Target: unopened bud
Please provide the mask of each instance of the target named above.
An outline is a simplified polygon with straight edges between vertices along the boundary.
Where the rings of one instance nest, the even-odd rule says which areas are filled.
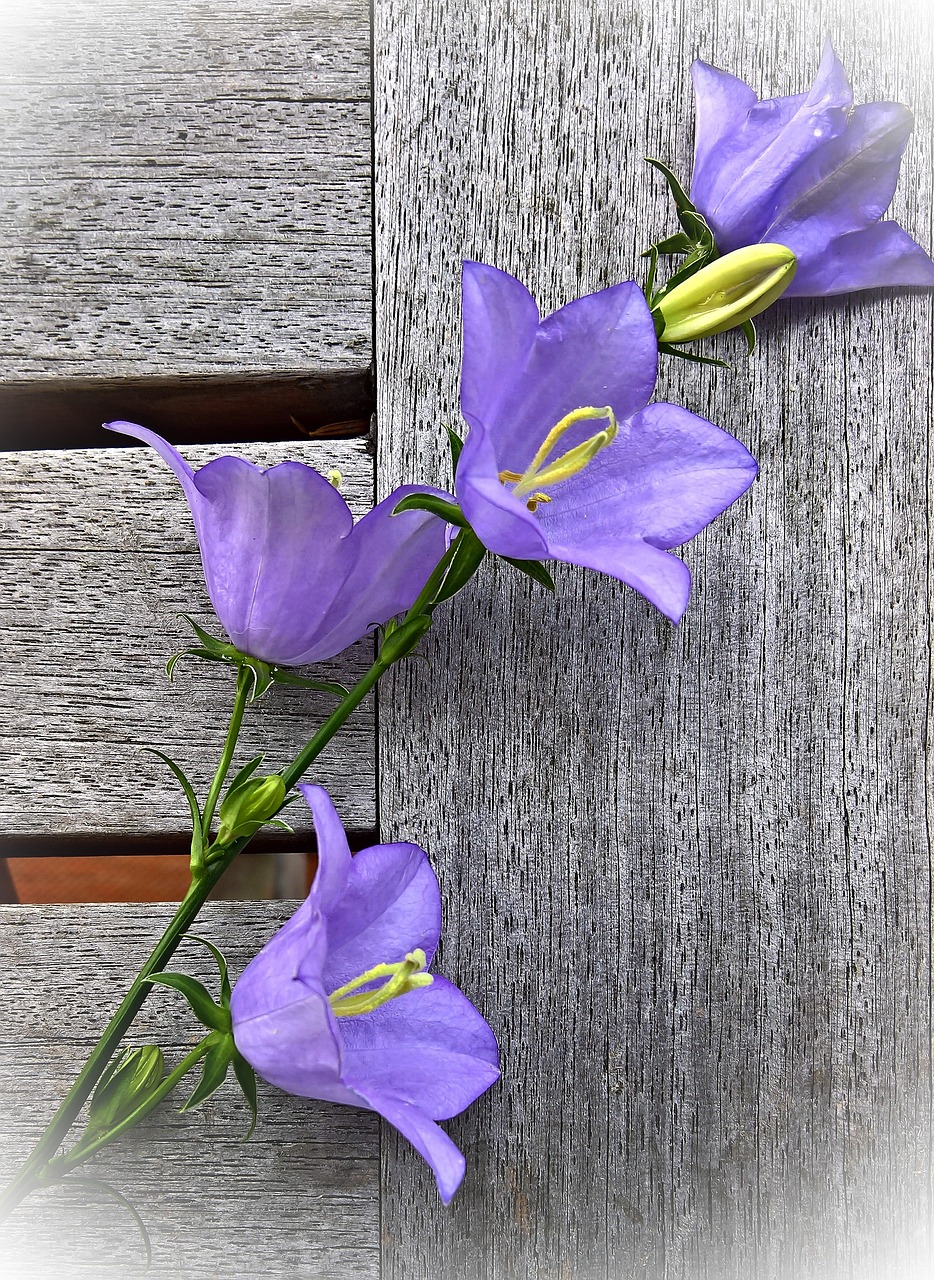
[[[282,806],[286,796],[285,784],[279,774],[248,780],[229,792],[221,805],[219,819],[218,843],[224,844],[237,837],[254,834],[264,823],[273,818]]]
[[[792,251],[783,245],[766,243],[744,247],[717,259],[671,290],[655,306],[653,313],[662,326],[658,335],[660,343],[680,343],[711,336],[742,325],[769,307],[790,285],[796,272],[797,260]]]
[[[161,1049],[153,1044],[135,1048],[127,1048],[118,1059],[112,1062],[100,1080],[90,1103],[86,1135],[96,1135],[110,1132],[114,1127],[133,1114],[151,1097],[155,1094],[164,1076],[164,1059]]]

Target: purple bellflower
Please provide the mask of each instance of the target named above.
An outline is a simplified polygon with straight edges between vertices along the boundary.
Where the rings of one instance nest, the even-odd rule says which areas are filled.
[[[410,607],[446,548],[445,522],[421,510],[391,514],[402,499],[422,487],[402,487],[355,523],[347,503],[331,482],[308,465],[289,460],[265,470],[239,457],[221,456],[195,472],[173,446],[153,432],[130,422],[111,422],[107,427],[150,444],[175,473],[189,502],[200,547],[206,585],[214,609],[236,648],[274,666],[299,666],[333,657],[363,636],[371,628]]]
[[[370,847],[351,857],[343,826],[326,791],[316,785],[299,786],[312,810],[318,840],[318,870],[306,901],[245,969],[233,992],[230,1007],[236,1048],[260,1076],[288,1093],[375,1110],[400,1131],[432,1167],[442,1199],[448,1203],[465,1175],[465,1158],[436,1121],[457,1115],[499,1078],[498,1047],[491,1028],[461,991],[442,977],[425,972],[438,944],[441,916],[438,882],[422,849],[403,843]]]
[[[756,462],[741,443],[709,422],[671,403],[647,404],[655,387],[658,353],[655,326],[641,290],[630,281],[576,300],[541,321],[533,297],[514,277],[489,266],[466,261],[463,276],[463,318],[462,411],[470,429],[458,462],[454,489],[466,519],[489,551],[516,559],[564,561],[602,571],[636,588],[675,622],[684,614],[690,591],[690,570],[668,550],[689,540],[746,490],[757,474]]]
[[[887,285],[934,285],[934,261],[893,221],[880,221],[896,189],[901,158],[914,123],[910,111],[890,101],[853,107],[851,90],[843,68],[828,41],[814,85],[808,93],[759,101],[752,89],[741,80],[698,60],[692,67],[696,101],[695,151],[691,198],[712,229],[721,254],[758,242],[785,244],[798,257],[797,273],[785,296],[819,296]]]

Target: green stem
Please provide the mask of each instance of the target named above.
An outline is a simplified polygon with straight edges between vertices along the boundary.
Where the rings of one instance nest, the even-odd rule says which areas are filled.
[[[243,665],[238,674],[234,708],[220,761],[211,784],[202,817],[202,832],[206,843],[210,841],[210,828],[223,784],[230,769],[248,698],[254,679],[252,671]]]

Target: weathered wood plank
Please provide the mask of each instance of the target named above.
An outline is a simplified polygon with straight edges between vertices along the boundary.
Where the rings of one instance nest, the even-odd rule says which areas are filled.
[[[371,326],[369,20],[366,0],[236,0],[222,6],[186,0],[104,0],[81,6],[58,0],[14,0],[4,6],[0,50],[0,381],[29,382],[63,377],[163,375],[365,369],[369,363]]]
[[[0,675],[7,710],[0,731],[0,770],[4,778],[0,823],[6,853],[13,854],[30,838],[70,837],[87,841],[103,837],[122,852],[121,839],[185,837],[187,808],[170,774],[142,745],[155,745],[179,761],[204,793],[217,760],[230,711],[233,684],[230,670],[198,661],[179,664],[174,685],[165,681],[165,659],[190,643],[191,634],[177,613],[188,612],[217,634],[220,630],[206,595],[194,531],[185,500],[174,477],[151,449],[128,449],[0,454],[0,522],[5,550],[0,563]],[[333,697],[276,686],[247,714],[240,747],[242,761],[263,750],[274,769],[289,761],[333,706]],[[372,712],[364,706],[321,759],[318,778],[329,787],[348,827],[369,830],[375,827],[374,725]],[[372,503],[373,462],[363,441],[329,441],[299,444],[239,446],[231,450],[266,466],[287,457],[343,472],[345,495],[358,516]],[[334,662],[320,665],[321,676],[353,681],[371,661],[372,641],[363,641]],[[183,451],[195,467],[226,450],[218,446]],[[289,817],[298,832],[310,830],[310,816],[295,805]]]
[[[593,575],[561,571],[554,601],[504,570],[488,568],[427,644],[429,664],[410,664],[380,696],[380,808],[383,837],[419,839],[440,868],[447,922],[442,962],[492,1019],[503,1041],[504,1082],[450,1129],[468,1150],[468,1181],[449,1211],[440,1209],[421,1163],[387,1130],[383,1182],[383,1273],[394,1280],[440,1276],[662,1280],[886,1280],[923,1274],[932,1254],[931,1171],[930,544],[931,298],[879,296],[779,308],[765,321],[761,354],[726,375],[668,364],[658,389],[744,438],[763,463],[756,490],[684,553],[697,581],[691,610],[676,631],[632,593]],[[932,15],[926,6],[843,0],[799,5],[538,0],[527,3],[377,5],[374,43],[380,485],[445,476],[439,422],[457,420],[459,258],[476,257],[519,274],[548,308],[641,271],[637,253],[673,221],[641,157],[657,154],[688,172],[693,114],[688,66],[697,54],[776,94],[807,86],[830,31],[862,101],[894,96],[913,105],[919,123],[893,213],[930,246],[933,178]]]
[[[346,1277],[373,1280],[379,1275],[378,1129],[374,1117],[364,1112],[292,1098],[260,1083],[260,1121],[250,1142],[240,1142],[249,1120],[245,1103],[230,1082],[199,1110],[181,1117],[169,1105],[154,1114],[137,1133],[97,1157],[87,1171],[118,1188],[137,1205],[153,1240],[153,1276],[180,1277]],[[6,1180],[41,1132],[135,971],[169,918],[170,907],[0,908],[0,1181]],[[49,1277],[143,1276],[143,1251],[131,1220],[101,1194],[84,1197],[57,1191],[27,1201],[0,1231],[0,1256],[4,1276],[44,1280]],[[222,947],[236,974],[297,904],[226,904],[205,907],[198,931]],[[198,1029],[175,993],[158,993],[143,1007],[132,1043],[159,1042],[174,1062],[197,1040]],[[209,984],[217,982],[199,946],[186,945],[177,964]]]

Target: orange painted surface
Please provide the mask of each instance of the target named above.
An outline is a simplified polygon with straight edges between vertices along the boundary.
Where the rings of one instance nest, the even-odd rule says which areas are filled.
[[[183,897],[189,882],[188,856],[183,855],[110,855],[79,857],[36,857],[8,859],[9,871],[20,903],[138,902],[177,901]]]

